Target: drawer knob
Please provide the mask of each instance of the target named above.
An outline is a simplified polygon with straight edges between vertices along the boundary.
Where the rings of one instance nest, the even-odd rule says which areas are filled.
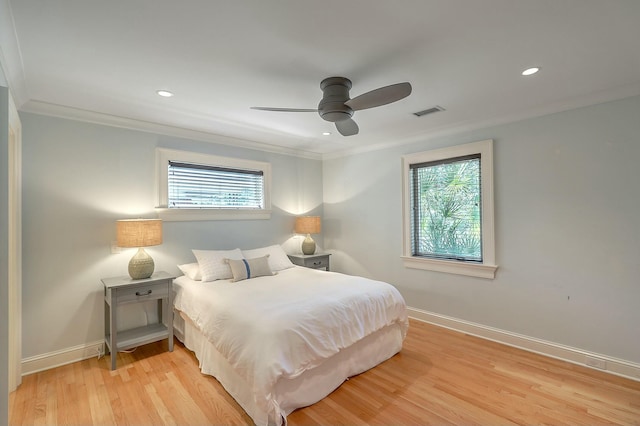
[[[143,293],[138,291],[135,293],[137,297],[138,296],[146,296],[151,294],[152,292],[152,290],[150,289],[145,292],[147,293]]]

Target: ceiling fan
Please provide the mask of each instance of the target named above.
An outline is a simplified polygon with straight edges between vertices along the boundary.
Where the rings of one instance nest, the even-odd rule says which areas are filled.
[[[409,96],[412,89],[411,84],[407,82],[390,85],[370,91],[353,98],[348,96],[353,83],[348,79],[343,77],[330,77],[325,79],[320,83],[320,87],[323,92],[323,96],[316,109],[283,108],[263,107],[251,107],[251,109],[267,111],[286,112],[317,112],[324,120],[335,123],[338,132],[344,136],[358,135],[359,129],[352,117],[355,111],[381,106],[397,101]]]

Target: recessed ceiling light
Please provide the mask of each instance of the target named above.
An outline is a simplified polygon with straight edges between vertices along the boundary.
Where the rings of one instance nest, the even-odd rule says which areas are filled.
[[[524,76],[528,76],[532,75],[536,73],[540,70],[540,67],[532,67],[523,71],[522,74]]]
[[[156,92],[159,96],[166,97],[171,97],[175,95],[171,92],[166,90],[159,90]]]
[[[329,136],[332,134],[329,132],[323,132],[322,135],[325,136]]]

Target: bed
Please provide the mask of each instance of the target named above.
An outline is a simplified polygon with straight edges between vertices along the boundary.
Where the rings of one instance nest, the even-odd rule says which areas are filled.
[[[214,376],[258,425],[286,425],[286,417],[295,409],[313,404],[328,395],[348,378],[365,371],[388,359],[400,351],[408,328],[406,305],[398,290],[388,283],[347,275],[295,266],[283,258],[279,246],[271,246],[261,261],[263,268],[266,261],[270,265],[262,275],[256,258],[250,257],[265,251],[248,251],[232,254],[240,267],[254,274],[237,280],[234,273],[230,279],[205,280],[190,274],[174,279],[174,333],[197,357],[202,373]],[[221,259],[228,263],[227,253],[217,253],[216,267],[220,268]],[[195,251],[200,271],[206,271],[206,263]]]

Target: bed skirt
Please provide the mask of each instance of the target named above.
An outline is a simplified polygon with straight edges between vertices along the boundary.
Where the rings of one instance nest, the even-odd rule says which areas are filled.
[[[257,407],[252,390],[187,316],[176,310],[174,317],[174,334],[187,348],[195,353],[202,373],[214,376],[255,422],[257,424],[263,423],[260,419],[268,419],[268,425],[286,425],[286,416],[298,408],[308,406],[324,398],[350,377],[361,373],[390,358],[401,350],[403,341],[402,327],[399,323],[385,327],[342,350],[317,367],[306,371],[294,379],[282,379],[277,382],[272,392],[275,400],[274,412],[266,413]]]

